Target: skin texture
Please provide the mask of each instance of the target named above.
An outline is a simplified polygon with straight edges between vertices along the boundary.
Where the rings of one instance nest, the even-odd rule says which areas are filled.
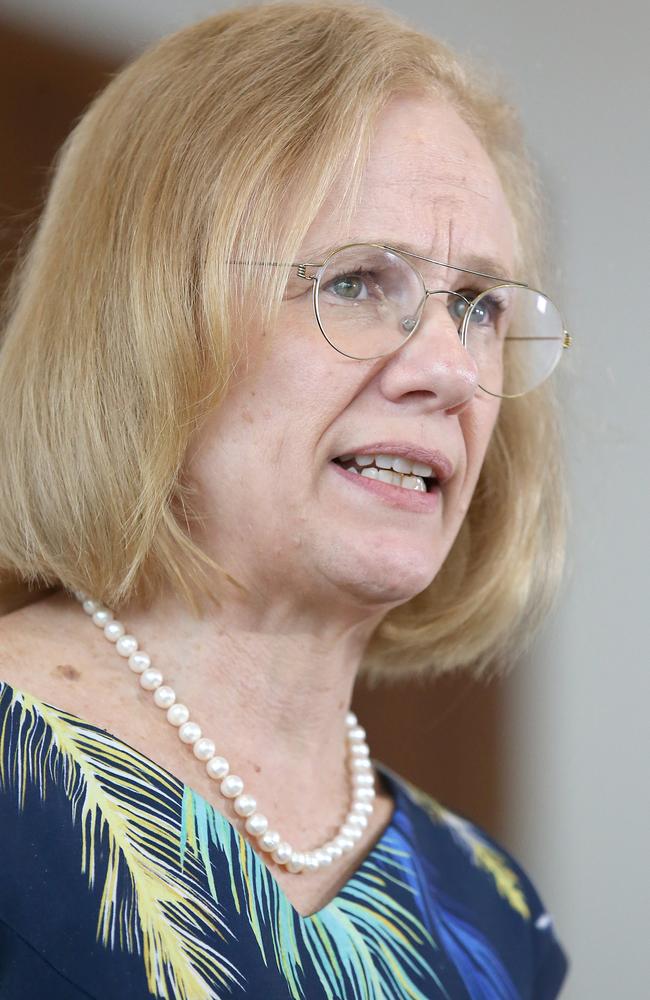
[[[429,299],[418,332],[396,355],[369,361],[354,361],[335,352],[318,331],[309,303],[310,286],[303,295],[286,300],[274,330],[249,330],[246,358],[224,403],[199,432],[188,453],[185,475],[195,485],[202,521],[196,539],[249,591],[224,590],[222,605],[197,623],[170,593],[148,609],[134,603],[119,616],[155,661],[253,794],[275,828],[300,850],[328,838],[345,814],[348,793],[343,741],[343,719],[366,642],[386,612],[427,588],[443,563],[468,508],[498,412],[499,401],[477,390],[477,371],[440,299]],[[359,240],[386,241],[458,265],[479,254],[495,259],[502,275],[513,274],[515,226],[495,169],[476,137],[447,104],[423,98],[400,98],[388,106],[378,124],[357,207],[341,206],[336,186],[306,237],[298,260],[312,260],[315,249]],[[198,765],[126,671],[115,672],[115,652],[85,624],[76,603],[59,594],[6,618],[19,633],[40,624],[53,668],[27,689],[101,724],[146,752],[223,807]],[[396,508],[341,479],[330,466],[331,459],[378,440],[402,441],[444,452],[455,469],[434,512],[417,513]],[[273,867],[273,873],[295,906],[307,914],[330,899],[374,843],[390,816],[392,802],[380,795],[375,820],[345,866],[300,879]],[[468,278],[421,263],[427,287],[469,288]],[[106,663],[113,667],[110,691],[106,689]],[[50,622],[55,624],[59,646],[52,647]]]

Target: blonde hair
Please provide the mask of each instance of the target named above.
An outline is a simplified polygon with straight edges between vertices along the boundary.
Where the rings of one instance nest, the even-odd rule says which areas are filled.
[[[94,594],[117,610],[136,595],[148,601],[166,584],[198,615],[199,594],[218,600],[224,572],[191,539],[192,496],[181,474],[190,436],[224,396],[243,340],[244,316],[272,323],[287,275],[281,269],[240,266],[233,272],[231,261],[292,260],[343,163],[353,158],[350,191],[355,192],[374,121],[390,97],[421,92],[446,98],[476,133],[495,164],[517,223],[521,272],[534,284],[539,273],[539,196],[514,111],[446,47],[379,9],[319,1],[239,8],[203,21],[162,41],[120,72],[84,115],[61,150],[40,225],[11,286],[0,358],[0,590],[13,605],[21,588],[61,586]],[[472,503],[451,552],[430,588],[386,615],[368,645],[361,669],[376,677],[471,666],[478,672],[517,651],[548,605],[560,572],[563,521],[554,408],[548,386],[525,398],[504,402]],[[351,94],[357,114],[348,114]]]

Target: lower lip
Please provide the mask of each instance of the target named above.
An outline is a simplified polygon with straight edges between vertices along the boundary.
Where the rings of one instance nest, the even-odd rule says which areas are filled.
[[[440,500],[440,486],[436,484],[430,492],[423,492],[392,485],[360,474],[349,472],[331,460],[330,465],[336,473],[352,486],[356,486],[381,500],[388,505],[396,508],[421,513],[430,513],[438,508]]]

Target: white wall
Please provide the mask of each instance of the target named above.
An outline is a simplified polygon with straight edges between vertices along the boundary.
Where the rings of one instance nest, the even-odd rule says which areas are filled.
[[[576,343],[562,380],[566,398],[566,431],[573,510],[569,581],[559,610],[533,655],[513,674],[507,691],[512,705],[510,731],[511,846],[527,866],[554,915],[573,962],[566,1000],[638,1000],[649,995],[646,952],[650,918],[650,824],[648,712],[650,693],[648,550],[648,380],[650,373],[650,307],[646,300],[650,267],[648,178],[650,163],[648,134],[650,6],[640,0],[523,3],[519,0],[393,1],[388,5],[462,49],[471,50],[501,70],[522,113],[546,180],[558,263],[558,288]],[[41,20],[68,38],[87,38],[104,49],[133,50],[151,38],[227,5],[193,0],[56,0],[0,0],[0,15]],[[554,469],[540,468],[540,475],[554,475]]]

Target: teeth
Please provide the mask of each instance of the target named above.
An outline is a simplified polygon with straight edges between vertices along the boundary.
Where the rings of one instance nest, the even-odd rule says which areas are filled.
[[[397,457],[392,460],[392,467],[395,472],[403,474],[410,474],[413,470],[413,463],[409,460],[401,457]]]
[[[343,463],[355,463],[347,465],[347,471],[403,488],[422,492],[426,492],[425,478],[430,478],[434,476],[432,467],[424,463],[410,460],[401,456],[363,454],[347,454],[340,456],[338,462]]]
[[[366,455],[360,454],[352,456],[344,456],[341,460],[349,460],[350,457],[354,457],[355,464],[361,468],[370,466],[374,464],[378,469],[391,470],[400,474],[412,474],[422,477],[433,477],[433,467],[420,462],[414,462],[400,456],[392,456],[383,454],[379,455]]]
[[[372,467],[367,467],[362,469],[361,476],[388,483],[388,484],[415,491],[426,492],[426,485],[423,478],[419,476],[407,475],[401,475],[386,469],[379,469]]]

